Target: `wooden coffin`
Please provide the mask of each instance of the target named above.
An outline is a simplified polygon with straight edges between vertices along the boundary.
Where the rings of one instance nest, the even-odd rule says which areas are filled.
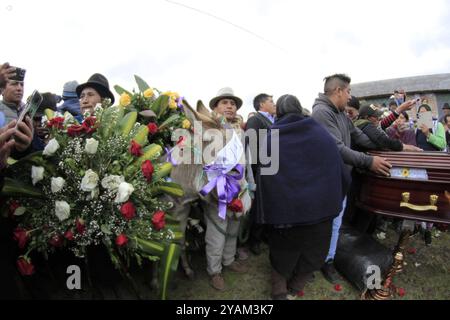
[[[372,156],[376,155],[387,159],[393,166],[390,177],[378,176],[368,172],[362,175],[362,184],[356,204],[360,208],[370,212],[393,217],[438,223],[450,223],[450,154],[442,152],[380,152],[369,152]]]

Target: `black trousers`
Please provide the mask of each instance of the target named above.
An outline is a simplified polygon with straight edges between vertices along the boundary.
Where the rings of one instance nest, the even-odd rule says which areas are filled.
[[[294,226],[289,228],[278,228],[270,227],[269,234],[270,261],[273,268],[287,279],[291,278],[295,274],[303,274],[312,272],[318,270],[323,265],[329,249],[332,227],[332,219],[326,221],[311,225]]]

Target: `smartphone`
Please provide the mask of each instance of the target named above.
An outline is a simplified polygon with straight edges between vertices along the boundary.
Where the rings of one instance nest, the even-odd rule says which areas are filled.
[[[24,118],[28,113],[30,117],[32,120],[43,99],[41,94],[36,90],[34,90],[31,96],[27,99],[27,103],[26,104],[22,110],[17,121],[15,129],[16,128],[17,130],[18,125]]]

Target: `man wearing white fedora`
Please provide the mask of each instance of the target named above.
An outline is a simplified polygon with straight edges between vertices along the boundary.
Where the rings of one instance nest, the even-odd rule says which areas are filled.
[[[241,138],[242,131],[240,125],[240,121],[237,116],[237,111],[242,105],[242,100],[236,96],[231,88],[222,88],[218,93],[209,103],[213,117],[220,118],[224,128],[234,130],[232,139],[227,143],[223,149],[218,152],[217,157],[210,165],[220,167],[222,176],[236,176],[236,172],[239,172],[238,184],[239,186],[235,196],[239,198],[242,207],[238,213],[230,209],[230,203],[228,203],[228,209],[225,214],[220,214],[220,205],[208,206],[204,211],[205,219],[207,228],[205,236],[207,264],[207,271],[210,276],[210,284],[216,289],[220,291],[225,290],[225,283],[222,274],[222,265],[227,270],[238,273],[245,273],[248,269],[242,262],[235,260],[237,248],[237,242],[240,223],[240,217],[250,209],[251,200],[247,189],[246,191],[247,182],[245,172],[245,154]],[[214,174],[206,168],[208,177],[213,179]],[[228,195],[219,195],[223,200],[223,196],[229,196]],[[229,168],[226,170],[222,170],[224,168]]]

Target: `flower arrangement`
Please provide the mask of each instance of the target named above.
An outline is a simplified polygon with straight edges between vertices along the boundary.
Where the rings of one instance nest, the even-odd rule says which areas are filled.
[[[118,85],[113,86],[120,97],[119,102],[120,106],[124,108],[126,112],[138,112],[138,121],[147,125],[151,134],[150,143],[156,143],[162,146],[167,146],[172,145],[171,136],[174,128],[179,128],[190,129],[192,125],[186,117],[184,111],[183,98],[178,93],[169,91],[162,92],[155,88],[150,87],[141,77],[135,75],[135,80],[139,90],[130,92]]]
[[[69,115],[59,116],[46,109],[47,122],[52,138],[43,151],[29,155],[9,167],[2,193],[10,197],[10,212],[19,222],[13,235],[23,253],[16,264],[23,275],[31,275],[34,270],[29,254],[33,251],[49,254],[60,248],[70,249],[76,256],[83,257],[88,246],[102,244],[106,246],[113,263],[119,270],[124,271],[131,258],[135,258],[140,266],[143,259],[159,260],[161,297],[165,298],[168,279],[177,266],[179,247],[176,243],[182,236],[176,220],[166,213],[172,204],[160,200],[162,192],[181,197],[183,190],[177,184],[166,181],[173,164],[161,160],[162,146],[157,143],[150,143],[156,133],[150,124],[137,123],[138,112],[121,105],[106,108],[108,101],[102,106],[98,105],[92,115],[87,116],[81,124]],[[151,97],[148,89],[143,94]],[[181,122],[170,121],[172,126]]]

